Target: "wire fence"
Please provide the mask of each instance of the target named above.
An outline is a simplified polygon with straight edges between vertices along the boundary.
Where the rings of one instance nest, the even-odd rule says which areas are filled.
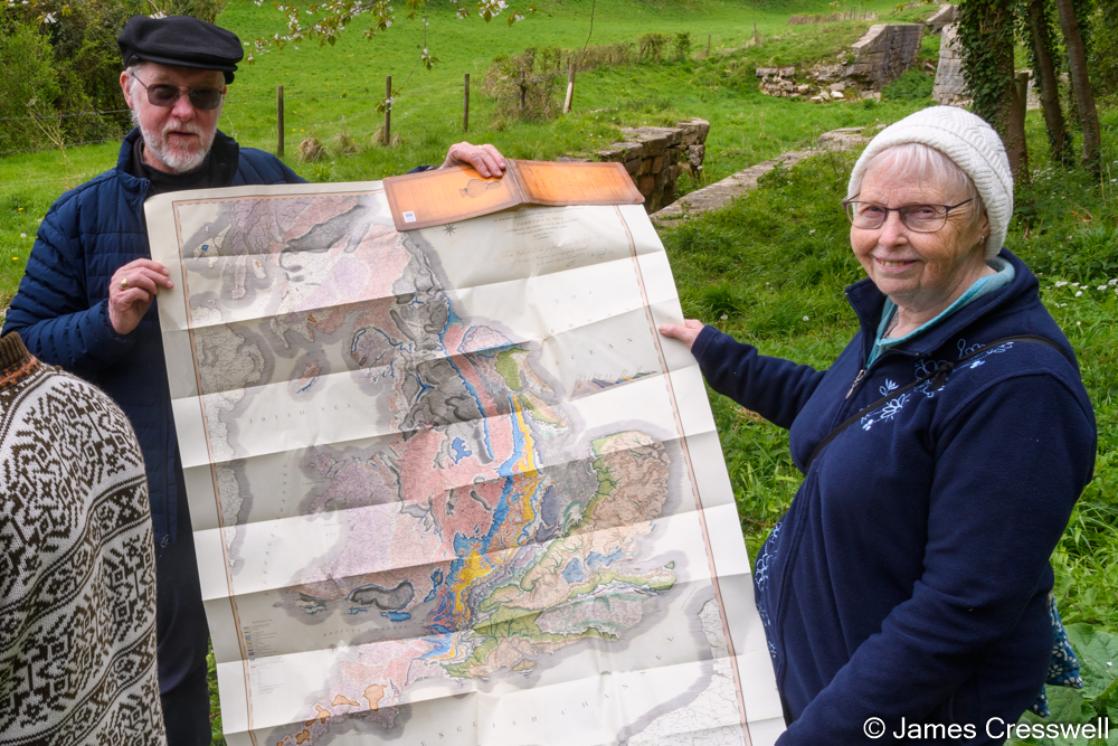
[[[103,110],[92,109],[79,111],[0,116],[0,127],[26,127],[81,118],[98,117],[106,128],[118,124],[111,118],[131,112],[127,107]],[[103,136],[81,139],[60,138],[60,142],[12,149],[0,149],[0,159],[10,157],[40,153],[63,152],[71,148],[118,142],[128,129],[123,128]],[[282,90],[285,86],[279,85],[275,93],[267,90],[238,91],[238,103],[242,105],[251,100],[253,107],[266,106],[261,99],[276,96],[276,108],[272,114],[276,127],[273,136],[276,153],[283,157],[285,116]],[[399,84],[393,87],[391,74],[386,77],[387,89],[377,94],[367,91],[368,111],[374,118],[383,118],[383,138],[387,141],[390,120],[394,106],[393,91],[399,89]],[[469,74],[467,73],[460,84],[465,90],[462,125],[464,131],[468,130],[469,92]],[[20,184],[63,183],[73,178],[53,176],[39,179],[20,179]],[[327,91],[325,98],[335,98],[338,102],[355,100],[346,91],[332,96]],[[320,106],[324,96],[324,91],[298,91],[313,96]],[[410,72],[404,76],[403,87],[408,85],[414,73]],[[288,104],[297,103],[290,100],[292,88],[288,87]],[[286,124],[289,128],[293,122],[287,120]]]
[[[101,116],[128,113],[130,110],[126,108],[100,111],[101,110],[92,110],[73,112],[52,112],[48,115],[32,115],[32,114],[13,116],[0,116],[0,122],[11,121],[32,121],[50,118],[67,119],[80,117]]]

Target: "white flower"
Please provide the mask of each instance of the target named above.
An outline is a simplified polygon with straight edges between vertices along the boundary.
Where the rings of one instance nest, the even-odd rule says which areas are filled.
[[[1054,286],[1058,288],[1063,287],[1069,284],[1068,281],[1061,280],[1056,282],[1055,281]]]
[[[1083,295],[1083,291],[1081,290],[1077,290],[1075,294],[1075,297],[1080,297]]]
[[[802,319],[804,322],[808,322],[810,319],[810,317],[806,315],[805,314],[802,318]]]

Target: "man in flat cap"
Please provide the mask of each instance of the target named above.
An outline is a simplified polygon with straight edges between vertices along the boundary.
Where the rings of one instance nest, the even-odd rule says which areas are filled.
[[[158,674],[169,745],[209,744],[210,737],[206,663],[207,635],[157,316],[153,302],[159,290],[173,286],[165,266],[150,259],[142,203],[155,194],[183,189],[298,182],[302,180],[275,157],[255,149],[243,148],[216,129],[227,88],[244,53],[238,37],[229,31],[191,17],[137,18],[129,19],[118,39],[124,65],[119,82],[136,127],[125,137],[115,167],[59,197],[42,222],[24,276],[7,315],[4,331],[18,330],[30,351],[46,363],[57,364],[100,386],[114,398],[128,416],[141,443],[149,485],[157,565]],[[453,144],[443,165],[467,163],[486,176],[502,174],[505,163],[492,145]]]

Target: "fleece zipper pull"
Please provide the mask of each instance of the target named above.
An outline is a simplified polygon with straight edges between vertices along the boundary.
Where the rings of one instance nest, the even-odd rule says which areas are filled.
[[[862,368],[858,372],[856,376],[853,380],[844,398],[847,401],[853,394],[866,375],[866,369]]]

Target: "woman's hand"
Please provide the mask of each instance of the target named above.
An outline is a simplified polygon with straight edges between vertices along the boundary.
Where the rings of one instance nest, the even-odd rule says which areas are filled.
[[[450,146],[441,168],[457,165],[467,165],[472,167],[483,177],[501,177],[506,169],[506,163],[504,158],[498,150],[491,144],[477,145],[464,141]]]
[[[693,319],[687,319],[681,324],[663,324],[659,326],[659,331],[663,336],[681,341],[690,349],[704,326],[703,322]]]

